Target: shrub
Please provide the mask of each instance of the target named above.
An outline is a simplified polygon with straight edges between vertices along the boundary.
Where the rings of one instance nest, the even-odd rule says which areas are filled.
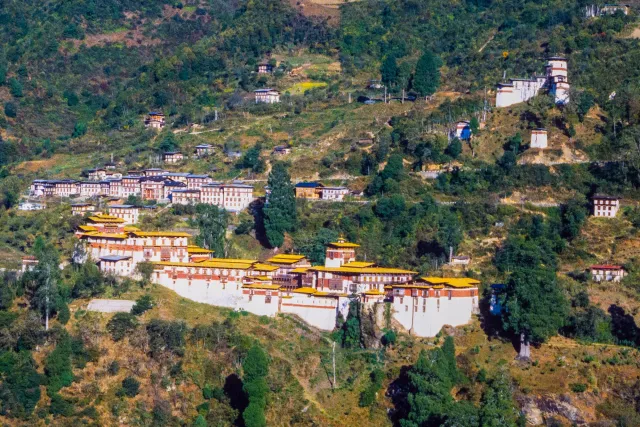
[[[110,364],[107,371],[108,371],[109,375],[116,375],[119,371],[120,367],[119,362],[114,360]]]
[[[377,368],[370,373],[370,382],[366,389],[361,393],[359,403],[359,407],[364,407],[371,406],[375,402],[376,396],[378,392],[381,388],[384,377],[383,371]]]
[[[128,397],[135,397],[139,392],[140,382],[134,378],[128,375],[122,382],[122,394]]]
[[[128,333],[132,331],[136,328],[138,324],[137,320],[135,316],[129,313],[116,313],[112,318],[107,324],[107,330],[111,335],[113,340],[117,342],[123,339]]]
[[[573,392],[577,393],[581,393],[587,390],[587,386],[586,384],[578,383],[572,383],[571,385],[570,383],[570,388]]]
[[[389,329],[391,330],[386,331],[382,337],[381,340],[382,344],[386,347],[391,346],[395,344],[397,340],[397,335],[394,330]]]
[[[7,117],[14,118],[17,116],[17,112],[18,110],[16,104],[12,102],[6,102],[4,105],[4,112]]]
[[[150,295],[143,295],[137,300],[135,305],[131,308],[131,314],[138,316],[151,309],[154,305],[154,301]]]

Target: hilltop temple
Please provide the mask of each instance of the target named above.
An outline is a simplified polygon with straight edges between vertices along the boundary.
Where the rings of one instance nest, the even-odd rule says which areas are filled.
[[[569,94],[570,86],[568,80],[568,73],[567,60],[562,57],[550,57],[547,62],[545,75],[541,76],[534,76],[528,79],[511,79],[506,83],[501,83],[497,85],[496,100],[496,107],[505,107],[524,102],[538,95],[541,90],[545,90],[550,94],[555,97],[555,104],[567,104],[569,101]]]
[[[211,250],[188,244],[190,234],[182,232],[144,232],[132,226],[125,226],[120,218],[104,215],[88,219],[92,224],[80,226],[77,235],[85,243],[88,255],[97,262],[102,271],[121,277],[135,277],[137,263],[149,262],[155,265],[151,280],[174,291],[181,296],[198,302],[250,312],[259,315],[274,316],[280,313],[295,314],[309,324],[323,330],[334,330],[338,315],[347,316],[349,301],[358,297],[367,307],[390,302],[394,319],[413,334],[426,337],[435,336],[444,325],[458,326],[468,323],[478,308],[478,280],[467,278],[415,277],[417,272],[398,268],[379,267],[373,263],[356,260],[356,250],[359,246],[342,238],[328,244],[324,266],[312,266],[303,254],[278,254],[263,262],[252,259],[215,258]]]

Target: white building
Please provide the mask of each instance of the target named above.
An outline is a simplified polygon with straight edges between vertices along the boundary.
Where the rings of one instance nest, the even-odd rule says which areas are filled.
[[[202,204],[211,204],[232,212],[238,212],[244,210],[254,201],[253,192],[253,186],[239,183],[226,184],[218,183],[210,183],[202,186],[200,199]]]
[[[22,211],[33,211],[42,210],[46,208],[44,204],[32,202],[24,202],[19,204],[18,209]]]
[[[540,148],[542,149],[547,148],[548,144],[547,139],[547,131],[544,129],[534,129],[531,133],[531,137],[530,148]]]
[[[620,207],[620,199],[616,197],[609,196],[603,195],[593,195],[593,216],[598,217],[604,217],[611,218],[616,216]]]
[[[109,214],[112,216],[123,219],[125,224],[129,225],[138,223],[139,219],[139,207],[132,205],[125,205],[118,204],[114,205],[109,205]]]
[[[435,337],[445,325],[460,326],[470,322],[473,314],[478,312],[478,280],[467,278],[447,278],[425,277],[411,284],[392,284],[393,294],[393,316],[402,326],[413,334],[423,337]]]
[[[264,89],[259,89],[254,91],[255,97],[255,103],[266,103],[271,104],[280,102],[280,95],[279,91],[269,88]]]
[[[549,93],[555,97],[556,104],[565,104],[569,102],[569,94],[570,86],[568,80],[568,71],[566,58],[560,57],[550,57],[547,63],[545,76],[534,76],[529,79],[510,79],[509,82],[498,84],[496,94],[496,107],[506,107],[523,102],[525,102],[537,95],[542,89],[546,89]]]
[[[597,282],[606,281],[619,282],[627,275],[623,267],[619,265],[592,265],[590,269],[592,280]]]
[[[321,200],[327,200],[342,201],[345,196],[349,194],[349,189],[345,187],[323,187],[321,193]]]

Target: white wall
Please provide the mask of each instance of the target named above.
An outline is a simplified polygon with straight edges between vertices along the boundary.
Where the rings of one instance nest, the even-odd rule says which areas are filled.
[[[293,314],[297,315],[309,324],[320,329],[329,331],[335,328],[337,312],[337,305],[340,302],[334,297],[316,297],[312,295],[296,294],[292,294],[292,298],[283,298],[281,305],[281,312]]]
[[[436,298],[410,297],[405,296],[401,305],[399,297],[394,297],[393,308],[393,317],[406,329],[411,331],[414,335],[422,337],[433,337],[441,330],[444,325],[456,326],[460,326],[470,322],[474,311],[477,307],[477,297],[456,297],[449,299],[445,297]],[[417,311],[414,310],[417,305]]]

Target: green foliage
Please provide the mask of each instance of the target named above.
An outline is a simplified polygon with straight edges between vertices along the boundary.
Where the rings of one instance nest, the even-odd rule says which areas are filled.
[[[396,58],[393,54],[389,54],[383,61],[380,70],[381,78],[383,83],[389,87],[395,87],[397,83],[399,75],[399,71],[397,63]]]
[[[13,118],[17,117],[18,109],[17,105],[13,102],[5,102],[4,107],[4,114],[8,117]]]
[[[562,220],[562,233],[564,237],[570,240],[578,236],[582,227],[588,216],[588,211],[581,203],[575,200],[571,200],[567,204],[563,205],[561,210]]]
[[[131,310],[131,314],[138,316],[149,310],[153,308],[155,304],[154,303],[153,299],[150,295],[146,294],[137,299],[135,304]]]
[[[371,406],[375,402],[376,396],[382,387],[382,385],[384,378],[384,372],[377,368],[370,372],[370,381],[364,391],[360,394],[359,405],[361,407],[366,407]]]
[[[173,133],[174,132],[168,132],[161,141],[158,146],[158,150],[161,152],[173,152],[179,150],[179,145],[177,140]]]
[[[51,400],[49,408],[49,412],[54,415],[61,415],[67,417],[73,415],[73,404],[66,399],[58,393],[53,393],[51,396]]]
[[[41,396],[40,387],[43,379],[37,370],[37,366],[29,351],[21,351],[17,353],[9,351],[0,352],[0,396],[1,412],[12,418],[27,418],[33,411]]]
[[[295,230],[297,222],[297,218],[294,187],[286,167],[283,163],[276,163],[273,167],[269,175],[268,184],[270,188],[270,192],[267,205],[263,208],[264,218],[264,227],[267,240],[271,247],[280,247],[284,241],[284,234]]]
[[[45,359],[44,371],[47,379],[47,391],[50,396],[56,393],[62,388],[71,385],[74,379],[71,363],[72,348],[71,347],[71,338],[65,333],[63,333],[55,348]]]
[[[106,326],[107,330],[111,335],[112,339],[117,342],[123,339],[138,326],[138,322],[136,318],[133,314],[129,313],[116,313],[109,321]]]
[[[512,391],[511,380],[506,370],[502,369],[489,382],[487,387],[484,391],[481,399],[480,418],[480,427],[495,427],[510,426],[515,427],[520,425],[519,411],[513,398]]]
[[[420,58],[416,66],[415,74],[413,80],[413,88],[422,96],[430,96],[437,90],[440,85],[440,69],[442,62],[438,57],[428,50]]]
[[[315,265],[320,265],[324,264],[327,246],[330,242],[334,242],[338,239],[339,235],[337,231],[325,228],[322,228],[310,236],[306,235],[304,240],[299,238],[295,240],[297,250],[304,255]]]
[[[165,353],[172,353],[178,355],[182,355],[184,351],[185,341],[185,335],[187,328],[185,322],[175,321],[165,321],[157,319],[153,319],[148,323],[146,327],[149,340],[149,346],[152,357],[156,358]]]
[[[572,383],[571,385],[570,383],[570,388],[573,392],[578,393],[582,393],[586,391],[588,387],[587,386],[586,384],[580,383]]]
[[[198,415],[194,420],[194,421],[192,424],[193,427],[207,427],[207,423],[205,419],[202,415]]]
[[[76,122],[73,130],[72,137],[77,138],[82,136],[86,134],[88,127],[87,128],[87,123],[83,122]]]
[[[541,343],[555,334],[565,324],[568,312],[568,306],[565,295],[556,282],[556,273],[552,270],[533,267],[527,264],[523,264],[515,269],[507,281],[505,291],[502,297],[503,311],[503,325],[506,330],[518,334],[524,334],[525,338],[534,343]]]
[[[242,414],[244,422],[247,427],[257,427],[266,426],[266,420],[264,412],[266,405],[266,397],[269,390],[266,380],[268,374],[269,364],[268,356],[260,346],[254,344],[249,350],[242,364],[243,370],[243,388],[249,400],[249,404]]]
[[[218,257],[225,257],[226,233],[228,222],[228,212],[214,205],[204,204],[198,204],[196,207],[196,215],[195,222],[200,231],[196,239],[196,243],[201,246],[208,249],[214,250]]]
[[[261,153],[262,147],[260,143],[259,143],[246,151],[242,159],[238,162],[238,167],[243,168],[249,169],[255,173],[260,173],[264,172],[266,168],[265,161],[260,157]]]
[[[100,295],[104,291],[105,285],[104,280],[104,276],[95,263],[89,260],[80,265],[75,275],[75,279],[72,291],[72,296],[75,298],[88,298]]]
[[[341,335],[341,344],[343,348],[349,348],[354,349],[363,347],[363,342],[361,334],[360,305],[359,301],[356,299],[351,299],[349,303],[349,308],[346,320],[342,326]]]
[[[57,312],[57,318],[59,322],[63,325],[66,325],[70,319],[70,311],[67,303],[63,301],[62,300],[58,307]]]
[[[144,261],[137,263],[136,268],[136,272],[142,279],[142,284],[146,284],[150,283],[151,279],[153,273],[155,268],[153,263]]]
[[[127,376],[122,382],[122,395],[129,397],[135,397],[139,393],[140,383],[138,380],[131,376]]]
[[[10,92],[13,97],[20,98],[24,96],[23,91],[23,87],[21,83],[15,78],[11,78],[10,80],[9,78],[9,84]]]
[[[460,154],[461,154],[462,150],[462,145],[461,141],[457,138],[454,138],[449,145],[446,150],[446,153],[454,159],[457,159]]]

